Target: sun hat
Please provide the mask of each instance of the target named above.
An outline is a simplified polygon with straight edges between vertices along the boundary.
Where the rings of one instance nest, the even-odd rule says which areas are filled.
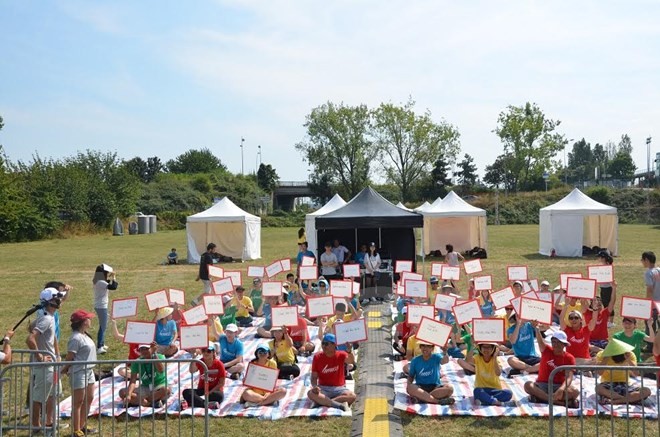
[[[71,322],[78,322],[94,318],[95,314],[87,311],[83,309],[80,309],[71,314],[70,319]]]
[[[66,293],[65,292],[61,292],[55,288],[51,287],[49,287],[41,291],[40,296],[40,300],[45,301],[49,301],[55,298],[59,298],[63,297]]]
[[[544,286],[548,286],[550,285],[549,281],[545,280],[543,281],[542,281],[540,285],[542,286],[546,285]]]
[[[280,330],[281,332],[282,328],[281,326],[272,326],[270,330],[271,332],[273,331]]]
[[[570,344],[568,341],[566,333],[563,331],[556,331],[550,336],[550,340],[555,339],[568,346],[570,346]]]
[[[328,282],[324,279],[320,280],[318,282],[319,287],[322,283],[326,288],[329,286]]]
[[[229,332],[233,332],[235,333],[239,331],[237,324],[231,323],[225,327],[225,331]]]
[[[328,333],[323,336],[323,342],[329,342],[335,344],[336,344],[336,339],[335,335],[331,333]]]
[[[484,345],[491,345],[495,347],[496,348],[499,346],[498,343],[490,341],[482,341],[484,342],[479,342],[478,341],[477,346],[480,347]]]
[[[158,321],[167,317],[173,313],[173,308],[169,307],[162,307],[164,308],[160,308],[157,312],[156,320]]]
[[[602,357],[610,357],[624,354],[628,352],[632,352],[635,349],[635,347],[617,339],[611,339],[605,348],[602,353]]]
[[[523,283],[521,281],[517,280],[515,281],[514,281],[512,285],[518,285],[522,287],[523,285]]]

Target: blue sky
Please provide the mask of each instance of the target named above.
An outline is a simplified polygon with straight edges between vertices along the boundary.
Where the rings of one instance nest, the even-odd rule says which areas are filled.
[[[0,140],[10,160],[29,160],[33,154],[58,159],[88,148],[115,151],[123,158],[159,156],[164,162],[191,148],[209,147],[233,172],[241,172],[240,138],[245,138],[245,172],[255,171],[257,146],[262,145],[262,162],[273,164],[282,180],[305,180],[309,169],[293,146],[304,138],[303,121],[312,108],[328,101],[376,106],[381,102],[403,103],[412,95],[420,112],[428,108],[437,120],[443,119],[459,127],[463,152],[473,155],[481,173],[503,149],[493,132],[498,115],[506,106],[535,102],[552,118],[562,120],[559,130],[569,139],[586,138],[590,143],[617,141],[624,132],[632,137],[637,168],[646,169],[646,136],[654,136],[653,156],[660,147],[660,2],[650,1],[546,1],[336,1],[332,2],[272,1],[124,1],[102,2],[71,0],[48,2],[27,0],[0,2],[0,114],[6,122]]]

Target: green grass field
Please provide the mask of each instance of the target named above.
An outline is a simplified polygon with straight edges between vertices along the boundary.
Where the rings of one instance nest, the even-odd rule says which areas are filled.
[[[198,267],[194,265],[165,266],[161,264],[171,247],[175,247],[185,259],[185,231],[170,231],[154,234],[117,237],[93,235],[69,239],[0,245],[0,294],[2,313],[1,330],[9,329],[34,304],[38,302],[38,295],[44,283],[51,280],[60,280],[73,285],[73,291],[63,307],[62,338],[68,338],[70,331],[67,323],[68,315],[77,308],[92,310],[91,280],[96,264],[108,263],[117,270],[118,290],[112,293],[111,298],[141,296],[150,291],[166,287],[184,288],[188,302],[201,291],[201,283],[194,281]],[[559,273],[577,271],[586,273],[586,266],[594,263],[595,259],[544,258],[538,255],[538,226],[534,225],[489,226],[489,258],[483,262],[486,274],[492,274],[495,288],[505,284],[505,266],[510,265],[528,265],[530,277],[549,280],[554,285],[558,282]],[[643,269],[640,263],[640,253],[645,250],[652,250],[660,254],[660,233],[657,227],[638,225],[620,225],[619,230],[619,255],[615,260],[615,273],[620,295],[641,296],[644,292]],[[460,432],[464,436],[481,434],[488,431],[492,434],[520,435],[535,432],[547,432],[547,419],[482,419],[457,417],[434,419],[404,415],[403,419],[405,435],[428,435],[429,426],[441,425],[446,432]],[[270,423],[265,427],[253,419],[224,419],[211,421],[212,430],[233,433],[249,431],[252,435],[306,435],[312,433],[347,435],[350,429],[350,419],[332,419],[323,420],[287,419]],[[262,260],[250,263],[234,263],[231,268],[245,272],[250,264],[263,265],[275,259],[295,256],[297,251],[296,239],[297,228],[263,228],[262,233]],[[107,342],[110,349],[106,357],[116,359],[126,357],[125,347],[114,340],[110,335]],[[26,333],[24,326],[19,329],[13,344],[19,347],[23,345]],[[146,317],[146,305],[140,300],[141,314]],[[430,260],[425,262],[425,275],[430,273]],[[588,430],[593,428],[592,421],[585,421]],[[571,426],[579,426],[579,421],[571,420]]]

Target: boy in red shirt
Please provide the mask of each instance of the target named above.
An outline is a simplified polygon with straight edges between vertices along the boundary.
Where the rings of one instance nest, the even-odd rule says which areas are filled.
[[[570,345],[566,335],[563,331],[554,332],[551,338],[551,348],[546,344],[539,330],[535,329],[537,342],[541,353],[541,360],[538,375],[536,382],[529,381],[524,384],[524,391],[530,395],[529,401],[533,403],[549,403],[548,394],[550,372],[556,368],[565,365],[576,365],[575,358],[569,353],[565,351],[565,347]],[[553,380],[553,384],[554,394],[552,398],[553,403],[559,405],[565,405],[564,402],[567,402],[568,408],[579,408],[579,404],[577,400],[579,396],[579,391],[572,386],[573,376],[573,371],[557,372]],[[531,322],[535,328],[539,324],[536,322]]]
[[[593,363],[590,353],[590,343],[591,335],[595,328],[598,317],[592,317],[588,325],[584,321],[584,317],[580,311],[574,310],[569,313],[567,325],[565,315],[568,307],[564,305],[560,318],[560,329],[565,332],[570,345],[566,348],[567,352],[575,357],[577,363],[581,365]],[[587,309],[586,311],[596,312],[594,309]]]
[[[226,371],[224,365],[218,358],[216,354],[216,348],[214,343],[209,343],[207,348],[201,351],[202,356],[202,360],[206,366],[206,370],[199,362],[190,362],[189,371],[192,375],[197,372],[204,372],[199,379],[197,389],[183,389],[182,396],[191,408],[203,408],[207,403],[209,409],[218,409],[224,398],[224,387],[226,376]],[[192,358],[198,358],[200,351],[197,350],[193,353]]]
[[[337,408],[346,411],[350,411],[350,406],[356,399],[356,395],[345,387],[345,383],[344,364],[355,364],[354,356],[350,353],[336,350],[336,338],[334,334],[328,333],[323,336],[322,343],[322,350],[314,355],[312,362],[311,387],[307,394],[310,400],[319,405],[324,406]]]
[[[298,355],[302,355],[307,356],[314,352],[315,346],[312,342],[309,341],[309,335],[307,327],[307,321],[298,314],[298,325],[291,327],[286,327]]]

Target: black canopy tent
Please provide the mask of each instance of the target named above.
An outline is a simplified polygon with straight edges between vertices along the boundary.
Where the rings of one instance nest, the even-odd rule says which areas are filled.
[[[423,227],[423,216],[417,213],[404,210],[391,203],[370,187],[366,187],[343,207],[324,215],[316,217],[315,224],[317,231],[317,245],[319,253],[323,252],[325,242],[337,239],[354,253],[358,250],[360,245],[375,242],[383,259],[402,260],[412,260],[415,267],[416,244],[414,229]]]

